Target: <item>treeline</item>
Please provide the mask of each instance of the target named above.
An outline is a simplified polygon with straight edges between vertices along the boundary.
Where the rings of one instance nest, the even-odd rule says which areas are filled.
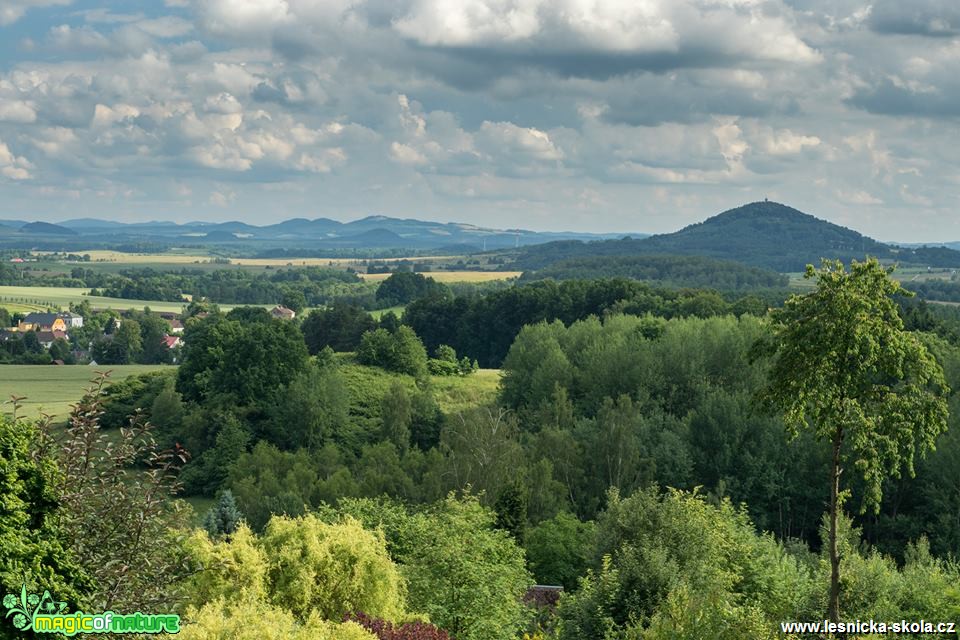
[[[361,292],[363,281],[354,273],[342,270],[316,267],[305,267],[256,273],[237,269],[225,269],[206,272],[186,269],[176,272],[161,272],[150,269],[125,270],[116,275],[95,272],[88,269],[74,268],[74,275],[97,290],[93,295],[131,299],[171,301],[183,301],[186,295],[222,304],[270,304],[281,303],[297,311],[306,306],[319,306],[339,296],[357,296],[360,301],[373,299],[374,287],[365,287],[369,291]]]
[[[684,288],[704,288],[727,291],[739,291],[762,288],[787,288],[788,278],[773,271],[731,261],[695,256],[643,255],[639,256],[593,256],[558,261],[540,269],[525,272],[521,280],[553,279],[560,280],[606,278],[626,278],[656,283],[661,286]]]
[[[954,302],[960,302],[960,281],[953,279],[949,280],[943,279],[926,279],[928,280],[907,281],[903,283],[904,288],[915,293],[920,297],[931,301]]]
[[[418,299],[406,307],[403,321],[414,329],[431,351],[443,344],[451,346],[459,353],[477,360],[482,367],[499,367],[514,338],[523,326],[543,321],[559,320],[566,325],[593,315],[599,317],[610,313],[651,314],[661,317],[710,317],[728,314],[765,314],[769,306],[783,301],[774,293],[769,300],[752,294],[730,301],[714,291],[661,288],[627,279],[594,280],[544,281],[492,292],[484,296],[432,297]]]

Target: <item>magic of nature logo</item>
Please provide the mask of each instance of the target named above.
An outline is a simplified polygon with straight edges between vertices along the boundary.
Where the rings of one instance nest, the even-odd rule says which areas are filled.
[[[180,617],[175,614],[146,614],[138,612],[127,614],[122,614],[109,611],[96,614],[90,614],[80,611],[69,613],[66,602],[55,600],[47,589],[40,595],[28,592],[24,584],[19,594],[6,594],[1,602],[7,610],[6,616],[17,630],[23,632],[32,631],[39,634],[48,633],[56,633],[71,636],[81,633],[136,633],[140,634],[167,633],[178,633],[180,629]]]

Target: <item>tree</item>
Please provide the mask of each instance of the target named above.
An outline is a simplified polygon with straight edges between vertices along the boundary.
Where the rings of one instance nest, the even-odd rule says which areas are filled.
[[[303,447],[313,450],[318,449],[337,434],[343,435],[348,425],[348,414],[349,394],[342,376],[334,365],[320,366],[311,363],[293,379],[288,387],[279,393],[276,404],[269,409],[270,418],[260,435],[281,448],[292,450]]]
[[[142,349],[138,357],[138,362],[142,364],[164,364],[172,362],[172,352],[165,344],[164,338],[170,330],[170,326],[168,322],[147,308],[143,312],[135,315],[136,321],[139,325]]]
[[[85,603],[93,610],[166,610],[176,605],[182,580],[194,569],[187,564],[183,538],[190,525],[190,514],[171,498],[179,489],[177,470],[186,457],[180,449],[161,451],[154,442],[151,426],[134,416],[117,437],[107,437],[100,429],[104,375],[74,409],[65,432],[53,431],[47,423],[44,430],[44,449],[54,452],[62,473],[59,489],[64,509],[64,524],[70,529],[70,548],[76,559],[93,580],[94,586]]]
[[[297,313],[299,313],[308,305],[303,290],[292,288],[287,288],[281,293],[280,304],[292,310]]]
[[[444,297],[450,294],[449,288],[437,282],[432,278],[415,273],[403,271],[397,271],[387,278],[377,287],[376,299],[386,307],[406,304],[417,298],[431,296],[437,296]]]
[[[831,449],[828,547],[831,567],[828,613],[830,620],[839,621],[840,565],[837,538],[838,519],[849,491],[841,491],[841,474],[851,463],[863,477],[865,492],[863,506],[879,510],[884,475],[900,477],[903,470],[914,476],[914,455],[934,448],[936,437],[946,429],[948,388],[941,367],[916,336],[903,330],[903,324],[892,296],[903,290],[875,258],[862,262],[853,261],[848,272],[840,261],[825,261],[819,270],[808,264],[804,278],[817,280],[816,290],[804,296],[794,295],[773,316],[773,335],[756,343],[755,354],[773,356],[768,385],[757,396],[765,407],[782,410],[790,436],[795,437],[802,428],[812,431],[818,440],[829,442]]]
[[[348,304],[335,304],[332,308],[311,311],[302,324],[301,328],[310,354],[315,355],[327,346],[338,352],[354,351],[360,343],[361,336],[367,331],[377,328],[377,323],[372,316],[359,306]]]
[[[45,589],[74,606],[81,603],[89,584],[88,578],[70,551],[70,539],[76,537],[76,532],[63,525],[61,501],[58,491],[62,478],[52,457],[45,454],[33,455],[40,435],[34,425],[0,416],[0,493],[3,497],[3,506],[0,510],[0,588],[3,594],[19,594],[23,585],[30,591],[42,593]]]
[[[427,377],[427,354],[423,344],[413,330],[406,326],[402,326],[394,333],[390,333],[384,329],[378,329],[364,333],[357,351],[358,361],[362,364],[380,366],[387,370],[411,375],[419,379]]]
[[[495,513],[481,505],[476,496],[468,495],[458,499],[451,493],[446,499],[420,511],[411,512],[401,504],[387,500],[342,500],[338,509],[340,516],[356,517],[368,527],[383,530],[392,557],[400,566],[407,580],[410,610],[428,615],[432,622],[459,640],[496,640],[515,637],[525,621],[526,612],[521,599],[533,581],[525,566],[523,552],[508,533],[495,527]]]
[[[382,431],[382,438],[394,444],[401,453],[406,451],[410,444],[410,426],[412,419],[412,406],[410,397],[404,385],[399,381],[394,381],[381,401]]]
[[[204,528],[211,537],[234,534],[242,521],[242,516],[231,491],[226,488],[220,495],[216,503],[207,513],[204,519]]]
[[[574,516],[566,512],[560,512],[554,518],[542,521],[530,530],[526,540],[527,555],[531,570],[540,584],[561,585],[568,591],[575,590],[578,578],[585,573],[590,564],[596,529],[594,522],[581,522]]]
[[[122,320],[119,327],[108,337],[104,336],[95,341],[93,347],[93,358],[101,364],[130,364],[136,362],[142,350],[141,326],[136,320]]]

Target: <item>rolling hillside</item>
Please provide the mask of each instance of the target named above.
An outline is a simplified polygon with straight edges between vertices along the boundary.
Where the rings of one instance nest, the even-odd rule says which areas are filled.
[[[651,254],[694,255],[735,261],[743,264],[786,272],[801,271],[807,263],[818,263],[821,258],[849,260],[863,258],[867,255],[915,264],[937,266],[960,266],[960,252],[941,247],[900,247],[884,244],[850,229],[831,223],[782,204],[766,201],[752,203],[724,212],[675,232],[638,239],[629,238],[595,242],[566,241],[525,248],[516,253],[516,260],[509,268],[528,270],[542,269],[559,261],[599,256],[631,256]]]

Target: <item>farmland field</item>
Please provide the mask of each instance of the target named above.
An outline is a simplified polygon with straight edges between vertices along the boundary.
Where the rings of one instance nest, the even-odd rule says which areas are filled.
[[[432,278],[438,282],[450,283],[453,282],[486,282],[498,280],[502,280],[519,277],[522,273],[518,271],[433,271],[431,272],[422,272],[421,275]],[[385,279],[392,274],[386,273],[380,273],[376,274],[357,274],[366,281],[380,281]]]
[[[171,253],[146,253],[142,254],[104,250],[76,251],[72,253],[89,254],[91,262],[76,263],[91,267],[97,263],[112,263],[141,266],[171,265],[187,267],[194,264],[210,263],[219,257],[208,255]],[[392,263],[408,260],[447,260],[454,256],[419,256],[415,257],[369,258],[360,259],[356,258],[254,258],[228,257],[230,263],[217,265],[223,267],[232,265],[265,267],[300,266],[332,266],[341,267],[361,265],[369,261]],[[37,252],[38,257],[45,254]]]
[[[13,410],[9,399],[13,395],[27,398],[21,402],[20,416],[35,417],[44,412],[62,421],[70,411],[70,405],[78,401],[98,371],[111,371],[110,379],[116,381],[121,380],[129,376],[172,368],[167,365],[107,365],[99,367],[77,365],[71,366],[35,365],[0,365],[0,400],[3,414],[10,414]]]
[[[90,291],[84,288],[0,286],[0,306],[12,311],[21,311],[42,310],[50,307],[59,308],[67,308],[70,303],[77,303],[87,300],[94,309],[111,309],[124,310],[133,308],[138,309],[148,306],[154,311],[181,312],[186,303],[124,299],[85,295]],[[230,310],[233,305],[221,305],[221,309]]]

